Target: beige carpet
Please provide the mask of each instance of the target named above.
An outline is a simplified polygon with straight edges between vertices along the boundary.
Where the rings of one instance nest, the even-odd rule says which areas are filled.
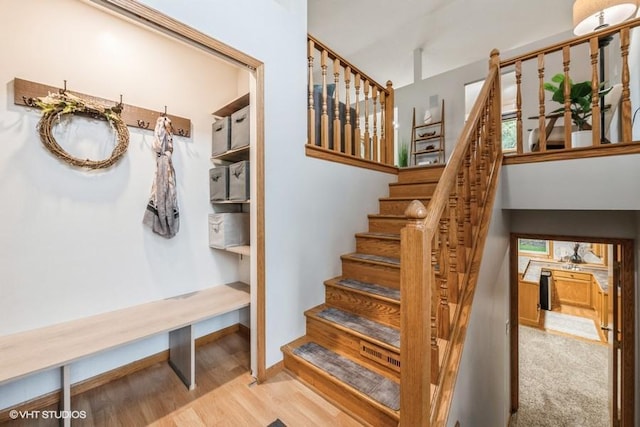
[[[520,384],[520,408],[511,425],[521,427],[609,427],[607,382],[608,350],[606,346],[547,333],[530,327],[519,326]]]

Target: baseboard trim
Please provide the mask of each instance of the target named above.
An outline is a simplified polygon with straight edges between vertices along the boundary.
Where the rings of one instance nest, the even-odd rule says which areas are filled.
[[[273,377],[275,376],[284,370],[284,365],[283,361],[280,361],[266,369],[266,380],[268,380]]]
[[[131,374],[159,363],[165,362],[169,360],[169,350],[165,350],[160,352],[95,376],[73,384],[71,388],[71,397],[75,396]],[[12,407],[0,410],[0,423],[8,422],[13,420],[9,415],[11,410],[23,411],[25,412],[39,410],[56,404],[60,402],[61,393],[60,389],[52,392],[45,394]],[[238,323],[195,339],[195,346],[197,348],[209,344],[231,334],[238,333],[245,338],[249,338],[250,334],[250,329],[244,325]]]

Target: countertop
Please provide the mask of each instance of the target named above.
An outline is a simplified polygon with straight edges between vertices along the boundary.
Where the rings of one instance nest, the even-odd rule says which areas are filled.
[[[520,256],[518,260],[518,272],[522,274],[523,280],[530,282],[539,283],[542,269],[566,271],[574,271],[562,268],[565,263],[543,260],[533,259],[528,257]],[[575,270],[575,271],[588,273],[592,274],[599,286],[604,292],[608,292],[608,272],[606,268],[600,268],[580,265],[579,270]]]

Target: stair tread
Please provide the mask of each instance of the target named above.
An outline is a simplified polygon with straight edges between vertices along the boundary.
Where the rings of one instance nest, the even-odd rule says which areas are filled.
[[[345,256],[351,259],[355,258],[361,260],[372,261],[380,263],[384,263],[391,264],[398,266],[400,265],[400,258],[387,257],[378,255],[367,254],[361,253],[353,253]]]
[[[400,401],[399,384],[357,363],[326,348],[314,342],[309,342],[292,350],[293,354],[324,371],[333,377],[355,389],[380,404],[394,411],[400,411]]]
[[[387,298],[400,302],[400,290],[391,288],[386,286],[380,285],[373,283],[364,282],[349,278],[345,278],[341,279],[338,279],[334,282],[342,286],[368,293]]]
[[[368,218],[381,219],[392,219],[405,220],[407,219],[406,215],[383,214],[368,214]]]
[[[393,347],[399,350],[400,344],[400,332],[399,330],[383,324],[349,312],[332,307],[328,307],[316,312],[315,316],[343,327],[357,332],[360,334]]]
[[[426,196],[423,195],[419,196],[392,196],[379,198],[379,201],[398,201],[417,200],[429,200],[433,197],[431,196]]]
[[[369,232],[362,232],[360,233],[356,233],[356,237],[374,238],[390,240],[400,240],[400,234],[394,233]]]
[[[419,180],[410,182],[397,182],[389,183],[389,186],[405,186],[425,184],[435,184],[439,182],[439,178],[424,178]]]

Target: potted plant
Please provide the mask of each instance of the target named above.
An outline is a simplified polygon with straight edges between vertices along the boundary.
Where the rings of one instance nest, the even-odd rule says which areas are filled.
[[[408,147],[407,143],[403,141],[399,146],[398,155],[398,166],[401,167],[407,167],[408,165],[408,157],[409,159]]]
[[[586,81],[574,84],[570,78],[569,82],[570,94],[570,110],[572,121],[576,128],[572,133],[572,147],[581,147],[592,146],[591,128],[588,120],[592,115],[592,90],[591,81]],[[544,89],[552,93],[552,100],[561,104],[561,107],[551,112],[551,114],[563,112],[564,110],[565,98],[564,94],[565,76],[561,72],[552,77],[552,82],[548,82],[544,83]],[[603,96],[613,88],[599,89],[598,95]],[[604,88],[604,82],[600,84],[600,88]]]

